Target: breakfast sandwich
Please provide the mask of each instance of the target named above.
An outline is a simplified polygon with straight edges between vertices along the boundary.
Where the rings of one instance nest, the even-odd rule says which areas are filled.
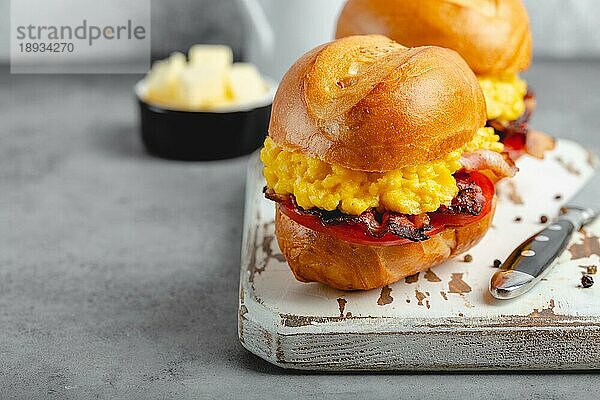
[[[284,76],[274,99],[268,136],[261,154],[266,181],[265,196],[276,203],[275,229],[279,245],[295,277],[302,282],[319,282],[344,290],[369,289],[380,287],[429,268],[471,248],[483,237],[491,223],[495,207],[495,181],[515,175],[516,170],[493,128],[487,127],[484,95],[476,77],[462,58],[452,50],[432,46],[407,48],[382,35],[345,37],[313,49],[300,58]]]
[[[522,0],[349,0],[339,18],[335,37],[366,34],[382,34],[406,46],[417,46],[434,45],[453,49],[461,55],[475,73],[484,94],[487,106],[487,126],[493,128],[500,137],[507,151],[515,158],[526,151],[537,157],[542,157],[545,150],[553,149],[554,142],[551,138],[533,130],[529,136],[528,122],[535,108],[534,92],[518,74],[530,66],[532,55],[532,42],[528,15]]]

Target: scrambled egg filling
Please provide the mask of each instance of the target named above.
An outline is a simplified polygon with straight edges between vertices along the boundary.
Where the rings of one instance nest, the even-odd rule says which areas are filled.
[[[317,207],[329,211],[338,209],[347,214],[358,215],[370,208],[375,208],[413,215],[437,210],[442,204],[448,205],[457,194],[458,190],[453,174],[462,167],[458,160],[464,152],[471,152],[481,148],[499,152],[503,151],[503,146],[492,128],[480,128],[472,140],[461,148],[451,152],[444,158],[423,164],[405,167],[381,173],[352,170],[338,165],[326,163],[318,159],[282,149],[268,136],[261,154],[267,186],[279,194],[293,194],[298,205],[305,209]]]
[[[504,123],[515,120],[522,115],[525,109],[524,97],[527,91],[527,83],[516,74],[508,74],[501,76],[478,76],[479,82],[484,94],[487,108],[487,119],[497,119]]]

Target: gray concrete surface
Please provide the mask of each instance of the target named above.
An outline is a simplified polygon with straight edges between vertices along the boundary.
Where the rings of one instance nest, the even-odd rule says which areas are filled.
[[[420,398],[537,399],[596,398],[598,375],[590,373],[564,374],[509,374],[341,375],[282,371],[247,353],[238,342],[236,329],[239,256],[241,243],[245,158],[210,163],[184,163],[163,161],[144,155],[137,138],[136,111],[131,92],[136,76],[15,76],[0,69],[0,398],[251,398]],[[540,107],[535,120],[537,127],[585,143],[599,154],[600,62],[537,64],[527,76],[538,93]]]

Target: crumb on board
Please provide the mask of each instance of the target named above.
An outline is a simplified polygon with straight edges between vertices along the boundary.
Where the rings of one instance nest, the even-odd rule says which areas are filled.
[[[593,286],[594,282],[593,278],[589,275],[586,274],[582,276],[581,280],[581,284],[583,287],[584,288],[588,288],[592,286]]]

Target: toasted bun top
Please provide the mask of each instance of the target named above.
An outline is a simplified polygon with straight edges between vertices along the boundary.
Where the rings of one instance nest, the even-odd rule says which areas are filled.
[[[485,122],[486,116],[483,94],[475,76],[461,57],[451,50],[434,47],[406,48],[383,36],[370,35],[349,37],[331,42],[309,51],[294,64],[282,79],[273,103],[269,132],[272,139],[286,150],[299,152],[331,164],[337,164],[351,169],[380,172],[439,159],[468,142]]]
[[[338,19],[336,38],[360,34],[380,34],[385,35],[406,46],[437,45],[455,50],[464,58],[477,75],[495,75],[506,72],[514,73],[525,69],[530,65],[532,47],[529,20],[526,10],[521,0],[349,0]]]

